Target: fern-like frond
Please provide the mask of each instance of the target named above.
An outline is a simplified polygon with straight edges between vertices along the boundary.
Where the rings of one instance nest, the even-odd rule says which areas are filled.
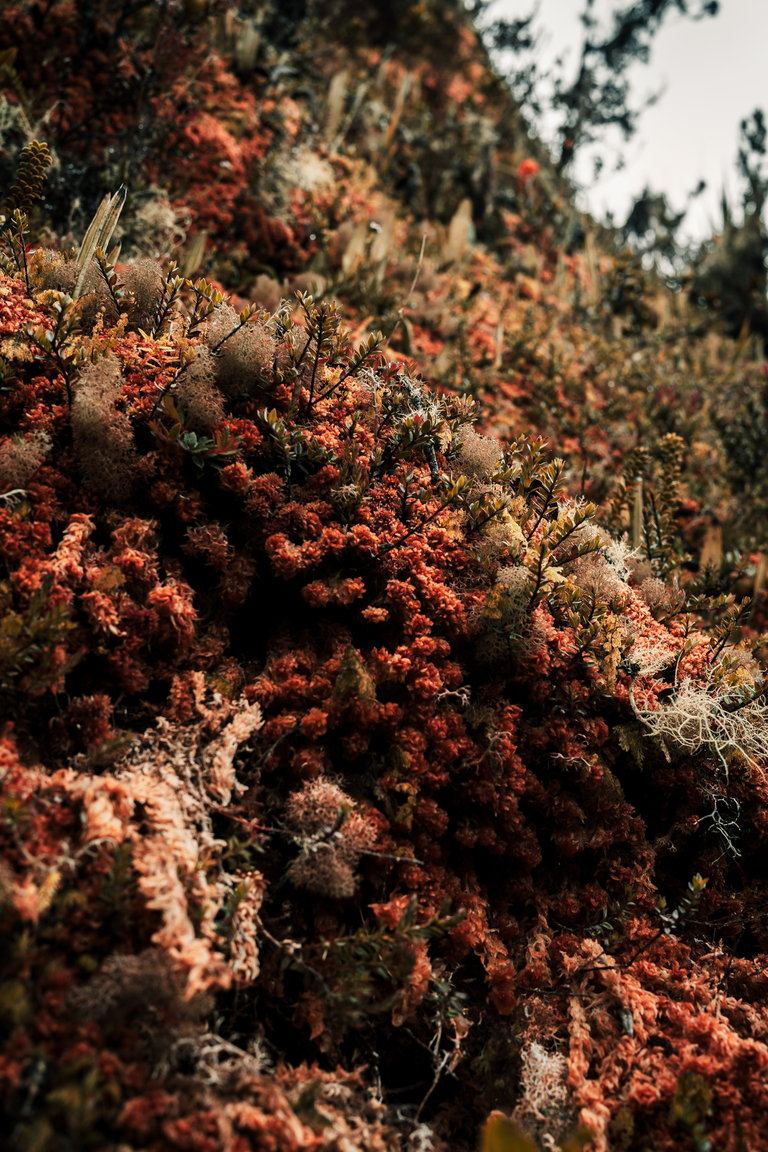
[[[51,160],[47,143],[33,140],[21,150],[15,184],[10,189],[5,199],[5,211],[8,216],[16,209],[28,212],[34,203],[41,198],[43,185]]]

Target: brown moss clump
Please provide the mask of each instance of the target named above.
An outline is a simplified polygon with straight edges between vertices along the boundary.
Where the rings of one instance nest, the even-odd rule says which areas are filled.
[[[162,291],[164,276],[161,266],[153,259],[141,258],[125,269],[122,275],[123,285],[134,301],[129,316],[132,325],[149,331],[153,323],[155,310]]]
[[[287,821],[300,838],[300,855],[289,867],[287,876],[295,886],[316,894],[338,899],[353,896],[357,884],[356,867],[362,855],[370,849],[376,836],[375,829],[353,808],[350,798],[336,785],[321,776],[290,797],[286,811]]]
[[[216,350],[216,379],[220,388],[230,397],[239,397],[251,394],[255,389],[258,380],[270,374],[279,346],[263,319],[253,322],[230,335],[239,325],[238,313],[230,305],[225,305],[217,310],[212,320],[206,325],[203,338],[209,349]]]
[[[73,400],[71,420],[74,444],[85,486],[93,495],[105,500],[119,502],[127,498],[131,491],[132,475],[136,460],[132,427],[128,416],[116,407],[123,383],[119,361],[113,357],[108,357],[89,367],[82,373]]]
[[[22,489],[39,468],[51,446],[51,440],[47,433],[38,431],[24,437],[15,436],[0,443],[0,489]]]
[[[472,476],[481,476],[494,470],[499,463],[502,455],[502,450],[497,440],[478,434],[474,427],[466,427],[462,432],[457,455],[459,470],[465,474]]]
[[[177,394],[184,408],[186,427],[198,434],[205,434],[225,416],[225,398],[216,382],[217,364],[216,359],[207,347],[201,346],[197,351],[196,359],[188,366],[180,377]]]

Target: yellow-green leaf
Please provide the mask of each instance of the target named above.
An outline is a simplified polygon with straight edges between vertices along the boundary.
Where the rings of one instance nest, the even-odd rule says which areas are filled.
[[[481,1135],[481,1152],[538,1152],[536,1145],[503,1115],[494,1115],[486,1124]]]
[[[560,1145],[562,1152],[583,1152],[583,1149],[590,1143],[593,1138],[593,1134],[587,1129],[583,1127],[579,1127],[567,1135]]]

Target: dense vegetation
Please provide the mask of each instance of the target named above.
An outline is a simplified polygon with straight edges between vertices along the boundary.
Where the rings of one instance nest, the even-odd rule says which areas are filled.
[[[0,282],[0,1095],[15,1150],[452,1150],[609,1149],[652,1152],[758,1149],[768,1143],[767,879],[768,711],[764,694],[768,393],[763,347],[762,119],[746,122],[740,162],[751,207],[685,269],[661,274],[633,240],[652,228],[602,229],[574,209],[563,165],[543,154],[461,6],[439,0],[362,6],[341,0],[247,5],[50,2],[7,7],[0,15],[2,239]],[[663,232],[664,209],[646,200],[646,220]]]

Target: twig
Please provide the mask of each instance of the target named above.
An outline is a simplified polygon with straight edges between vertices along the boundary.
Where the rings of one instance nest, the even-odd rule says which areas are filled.
[[[423,258],[425,250],[427,236],[426,231],[423,235],[419,258],[414,277],[408,292],[405,298],[405,302],[403,307],[407,306],[409,300],[415,288],[422,268]]]
[[[385,350],[397,328],[398,324],[402,321],[405,310],[412,294],[415,289],[422,267],[427,237],[426,231],[423,235],[419,258],[413,279],[403,304],[398,311],[398,318],[384,343],[381,347],[381,351]]]
[[[446,1052],[441,1062],[437,1068],[434,1076],[433,1081],[421,1102],[414,1118],[414,1124],[417,1124],[423,1109],[437,1085],[446,1066],[452,1054],[451,1052]]]
[[[266,834],[274,834],[295,837],[296,833],[290,830],[270,827],[246,819],[235,814],[235,811],[216,804],[208,804],[208,810],[225,816],[249,829]],[[415,857],[406,857],[380,851],[373,848],[364,851],[360,854],[373,856],[382,859],[388,859],[395,862],[423,866],[423,862]],[[339,822],[337,816],[337,822],[322,839],[327,840],[337,831],[343,821]]]

